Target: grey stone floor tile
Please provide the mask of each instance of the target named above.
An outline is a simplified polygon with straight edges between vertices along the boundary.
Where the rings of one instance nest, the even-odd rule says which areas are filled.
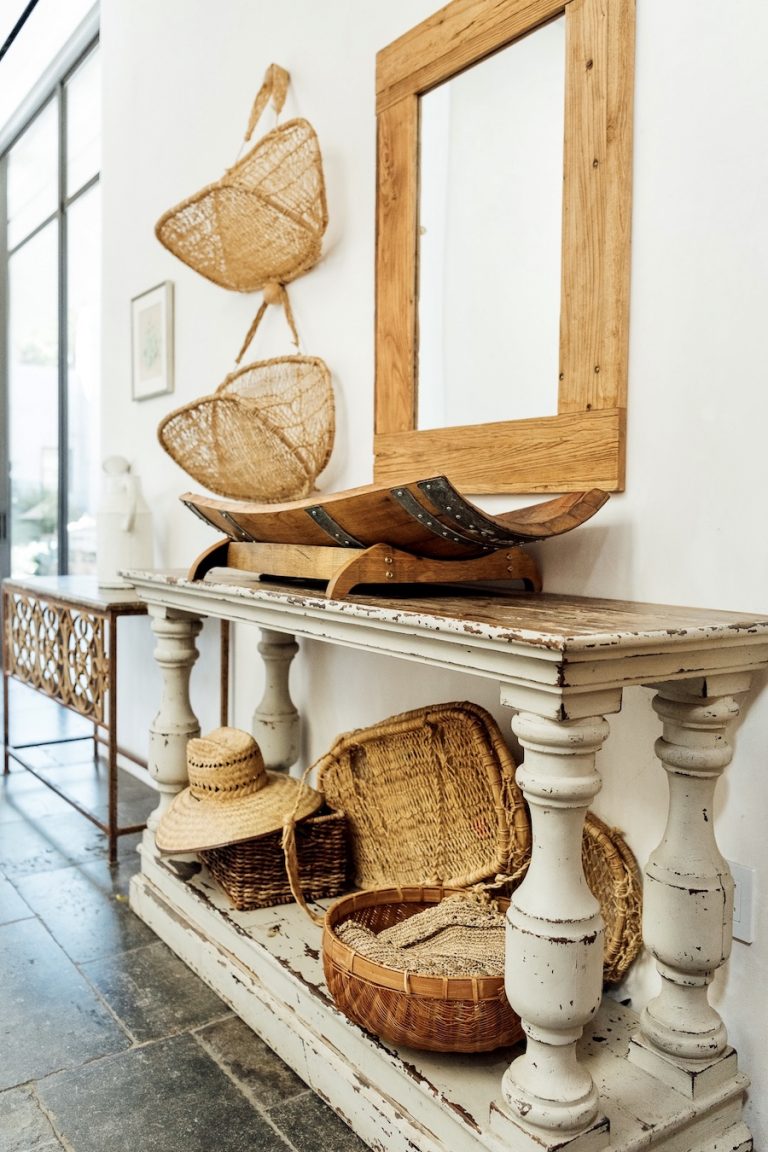
[[[368,1147],[340,1118],[337,1114],[309,1089],[305,1094],[270,1110],[269,1115],[280,1131],[286,1135],[296,1152],[317,1152],[322,1149],[334,1152],[370,1152]]]
[[[81,970],[98,990],[112,1011],[139,1044],[209,1023],[228,1014],[229,1008],[163,943],[156,940],[153,944],[128,952],[103,958],[81,965]]]
[[[130,875],[138,870],[139,863],[137,855],[135,860],[123,861],[112,867],[104,860],[16,878],[16,886],[29,907],[38,915],[56,941],[73,961],[82,963],[156,942],[157,937],[131,910],[128,904],[127,888]],[[2,907],[2,886],[0,886],[0,911]]]
[[[217,1022],[194,1033],[204,1047],[229,1074],[248,1097],[263,1107],[269,1108],[307,1091],[307,1085],[238,1017],[234,1016],[226,1020]]]
[[[12,1087],[128,1047],[129,1039],[110,1015],[87,982],[36,920],[21,920],[0,927],[0,1089]]]
[[[0,877],[0,925],[32,916],[33,912],[19,894],[14,886],[6,879]]]
[[[33,821],[49,815],[72,813],[72,808],[52,791],[46,788],[30,774],[13,764],[9,775],[0,777],[0,826],[3,826],[3,838],[5,834],[5,825],[17,822]]]
[[[184,1035],[161,1041],[79,1069],[48,1078],[39,1087],[39,1094],[65,1144],[80,1152],[137,1152],[138,1148],[176,1152],[289,1152],[285,1143],[252,1107],[231,1081],[190,1036]]]
[[[39,1106],[33,1092],[28,1088],[14,1088],[0,1093],[0,1152],[36,1152],[60,1147],[50,1122]]]
[[[0,841],[0,869],[9,878],[56,870],[73,863],[81,863],[107,857],[108,849],[105,835],[93,824],[67,805],[65,812],[11,822],[3,825]],[[140,833],[119,838],[118,855],[124,859],[130,857],[135,851],[140,839]]]

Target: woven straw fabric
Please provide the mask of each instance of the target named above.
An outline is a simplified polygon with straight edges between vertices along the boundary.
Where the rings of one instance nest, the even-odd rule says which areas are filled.
[[[465,702],[431,706],[395,716],[381,723],[340,737],[328,754],[315,764],[317,785],[332,806],[345,812],[349,823],[353,881],[361,888],[378,888],[391,884],[438,883],[458,887],[517,872],[525,863],[530,846],[530,825],[523,798],[514,781],[515,765],[492,716],[477,705]]]
[[[377,933],[352,917],[337,926],[336,935],[349,947],[369,959],[395,969],[431,975],[458,976],[503,976],[505,964],[505,917],[492,906],[471,898],[451,897]]]
[[[219,179],[167,211],[156,224],[155,233],[162,244],[191,268],[221,287],[245,293],[258,290],[271,280],[285,284],[312,268],[320,258],[322,237],[329,222],[320,149],[313,127],[304,119],[293,119],[273,129]]]
[[[158,425],[158,439],[163,448],[187,474],[211,491],[228,498],[269,503],[303,498],[311,493],[317,477],[330,459],[335,433],[335,408],[330,373],[323,361],[316,357],[290,356],[252,363],[226,377],[214,394],[200,398],[168,414]]]
[[[605,984],[615,984],[621,981],[642,947],[642,882],[637,861],[620,832],[610,828],[592,812],[587,812],[582,843],[582,861],[587,882],[600,905],[605,927],[603,976]]]

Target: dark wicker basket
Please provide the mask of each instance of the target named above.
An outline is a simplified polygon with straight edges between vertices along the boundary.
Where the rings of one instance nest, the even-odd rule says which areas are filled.
[[[199,853],[201,859],[238,910],[246,910],[294,902],[287,871],[282,841],[282,829],[258,838]],[[302,892],[307,901],[340,895],[348,885],[347,825],[344,814],[324,806],[317,815],[299,821],[295,827],[297,859]]]

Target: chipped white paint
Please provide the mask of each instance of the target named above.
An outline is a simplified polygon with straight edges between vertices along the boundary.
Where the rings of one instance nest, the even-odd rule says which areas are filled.
[[[151,627],[157,639],[154,656],[162,675],[162,692],[159,710],[150,726],[148,769],[160,794],[160,802],[148,819],[148,826],[153,830],[175,794],[187,784],[186,748],[187,740],[200,734],[199,723],[191,707],[189,692],[190,673],[198,654],[195,641],[202,628],[200,619],[159,605],[153,604],[148,609]]]
[[[715,785],[733,755],[726,737],[726,725],[738,715],[738,705],[730,695],[717,695],[717,678],[703,685],[661,685],[652,705],[663,721],[663,733],[655,748],[669,778],[669,811],[666,829],[659,847],[652,853],[646,869],[644,940],[655,956],[662,983],[660,995],[649,1004],[642,1017],[640,1042],[632,1054],[644,1067],[653,1066],[653,1054],[660,1056],[657,1073],[693,1097],[706,1084],[716,1083],[736,1073],[736,1055],[728,1048],[725,1024],[708,1000],[708,987],[716,970],[731,953],[734,881],[716,843],[713,818]],[[748,676],[734,687],[745,692],[749,686]]]
[[[723,730],[734,709],[729,694],[745,690],[750,670],[768,665],[768,618],[552,596],[486,597],[417,601],[330,600],[298,589],[199,583],[159,573],[132,573],[132,580],[153,615],[165,685],[162,707],[153,727],[153,774],[168,795],[185,784],[185,739],[198,729],[186,693],[200,615],[242,621],[267,629],[263,654],[272,663],[271,684],[256,714],[285,716],[278,755],[285,755],[294,722],[288,689],[289,654],[298,635],[497,679],[503,703],[522,712],[513,721],[526,753],[519,777],[532,807],[535,838],[529,879],[518,891],[510,915],[508,975],[510,998],[525,1020],[529,1051],[508,1068],[494,1057],[444,1058],[396,1054],[349,1023],[331,1004],[319,973],[319,938],[299,909],[282,907],[256,914],[227,912],[204,874],[189,883],[155,858],[151,832],[146,833],[141,874],[132,883],[132,905],[373,1147],[400,1152],[521,1152],[525,1150],[709,1152],[747,1152],[751,1142],[740,1115],[747,1078],[739,1073],[722,1024],[707,1002],[706,986],[728,950],[728,878],[709,820],[716,777],[729,758]],[[647,938],[658,959],[665,987],[630,1046],[626,1027],[598,1039],[607,1006],[598,1010],[601,925],[595,902],[583,883],[579,848],[584,812],[600,785],[593,759],[608,730],[602,716],[619,710],[624,687],[661,683],[657,706],[665,727],[658,751],[671,779],[670,819],[663,843],[648,868]]]
[[[299,649],[292,635],[262,628],[262,639],[257,648],[264,662],[265,682],[263,696],[252,716],[252,732],[258,743],[267,767],[274,770],[287,770],[298,760],[300,749],[300,717],[290,697],[289,684],[290,664]]]
[[[599,906],[586,882],[580,856],[585,814],[602,783],[595,767],[595,756],[608,734],[608,723],[602,718],[557,722],[522,712],[516,715],[511,724],[524,750],[524,760],[516,775],[531,810],[533,845],[531,866],[521,886],[514,892],[507,915],[509,925],[505,983],[508,999],[520,1016],[527,1036],[526,1052],[515,1060],[503,1077],[503,1095],[510,1112],[526,1126],[565,1134],[583,1132],[598,1119],[598,1092],[587,1070],[576,1061],[576,1044],[586,1023],[595,1015],[601,1001],[604,928]]]
[[[141,872],[131,880],[131,906],[158,934],[257,1033],[378,1152],[540,1152],[544,1149],[590,1149],[589,1139],[531,1137],[509,1120],[500,1091],[506,1052],[447,1057],[388,1046],[347,1021],[332,1005],[322,976],[320,931],[295,904],[237,913],[206,871],[158,857],[151,833],[144,834]],[[600,1106],[610,1128],[610,1150],[625,1152],[660,1149],[666,1152],[742,1152],[746,1129],[739,1118],[746,1077],[741,1076],[709,1092],[704,1100],[693,1102],[625,1059],[629,1038],[639,1027],[637,1014],[606,997],[578,1045],[579,1060],[600,1090]]]

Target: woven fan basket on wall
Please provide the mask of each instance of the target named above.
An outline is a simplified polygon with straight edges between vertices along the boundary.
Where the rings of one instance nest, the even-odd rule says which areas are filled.
[[[291,356],[253,363],[227,376],[214,394],[200,398],[168,414],[157,427],[160,444],[183,470],[212,492],[234,499],[245,499],[268,503],[302,498],[312,491],[316,478],[328,462],[333,446],[335,426],[333,393],[329,371],[323,361],[316,357]]]
[[[217,180],[167,211],[156,224],[155,233],[162,244],[191,268],[222,287],[241,292],[257,291],[270,282],[287,283],[314,266],[320,256],[321,241],[328,222],[325,188],[319,144],[313,127],[304,119],[292,119],[270,131]],[[256,98],[245,137],[247,143],[269,99],[279,113],[286,97],[289,73],[273,63]]]

